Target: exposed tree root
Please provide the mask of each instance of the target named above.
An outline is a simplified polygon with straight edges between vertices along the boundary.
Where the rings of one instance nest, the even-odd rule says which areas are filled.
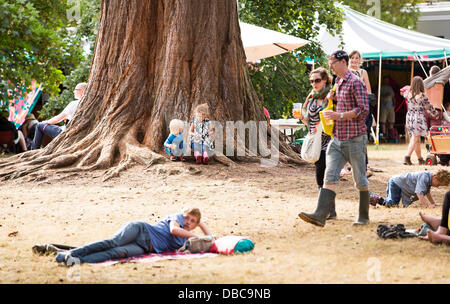
[[[97,137],[103,133],[97,128],[79,141],[69,146],[67,135],[57,141],[53,142],[44,149],[26,152],[0,162],[0,180],[23,178],[29,175],[32,180],[40,181],[50,176],[50,172],[66,175],[82,172],[91,172],[95,170],[104,170],[102,180],[106,181],[112,178],[120,176],[120,173],[138,164],[143,166],[147,169],[156,164],[166,162],[165,157],[150,150],[150,148],[141,144],[137,140],[137,128],[133,125],[124,134],[118,135],[111,131],[106,139]],[[245,156],[236,156],[228,157],[218,153],[212,158],[219,163],[230,167],[236,165],[235,161],[244,162],[262,162],[263,158],[266,165],[275,166],[280,162],[301,165],[307,164],[283,140],[281,135],[280,140],[273,146],[266,142],[260,140],[259,147],[261,154],[272,158],[265,158],[245,148]],[[275,152],[279,157],[274,156]]]

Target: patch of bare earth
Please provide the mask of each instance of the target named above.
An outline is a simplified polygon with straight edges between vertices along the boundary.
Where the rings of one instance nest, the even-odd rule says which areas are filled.
[[[299,211],[314,211],[318,192],[315,182],[313,166],[280,165],[274,168],[263,168],[258,163],[238,164],[230,168],[216,163],[206,166],[189,163],[161,163],[150,168],[136,167],[122,173],[120,177],[102,183],[101,171],[60,176],[51,172],[45,178],[31,182],[25,180],[2,182],[0,189],[0,283],[376,283],[378,279],[382,283],[450,283],[450,247],[436,246],[417,239],[385,240],[377,239],[376,226],[383,223],[395,224],[402,223],[408,228],[418,228],[421,223],[418,213],[421,209],[430,215],[441,216],[441,207],[425,210],[415,204],[408,208],[370,208],[371,224],[364,227],[353,227],[352,223],[358,212],[358,194],[350,177],[340,183],[337,193],[337,220],[328,222],[324,228],[317,228],[298,219]],[[83,265],[79,268],[67,268],[56,263],[53,256],[40,256],[32,254],[31,247],[37,243],[57,243],[77,246],[109,237],[125,222],[139,220],[154,223],[169,214],[180,211],[184,206],[198,206],[202,211],[204,221],[213,233],[220,235],[237,235],[250,236],[256,243],[253,253],[194,260],[169,260],[151,263],[130,263],[111,266],[97,266]],[[398,145],[369,150],[370,167],[382,170],[370,178],[370,190],[384,195],[387,180],[391,175],[414,170],[429,170],[434,172],[443,167],[409,167],[401,164],[406,146]],[[441,204],[446,189],[432,188],[433,197]]]

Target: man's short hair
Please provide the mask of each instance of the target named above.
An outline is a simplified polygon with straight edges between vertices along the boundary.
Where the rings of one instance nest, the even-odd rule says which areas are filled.
[[[440,67],[439,67],[435,65],[431,67],[430,72],[430,76],[431,76],[437,73],[441,70]]]
[[[344,59],[347,63],[348,65],[349,61],[349,56],[346,51],[342,50],[336,50],[330,55],[329,59],[335,59],[340,60]]]
[[[75,88],[75,89],[79,89],[83,90],[86,89],[87,85],[87,83],[78,83]]]

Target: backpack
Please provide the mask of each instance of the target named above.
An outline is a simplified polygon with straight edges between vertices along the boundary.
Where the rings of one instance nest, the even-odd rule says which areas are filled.
[[[181,252],[197,253],[204,252],[209,252],[210,249],[214,242],[214,238],[211,236],[204,236],[200,237],[192,237],[186,240],[183,246],[179,249],[176,251]]]

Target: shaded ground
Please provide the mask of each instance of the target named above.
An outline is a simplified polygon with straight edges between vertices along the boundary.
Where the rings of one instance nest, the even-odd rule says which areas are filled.
[[[239,164],[232,168],[217,164],[198,166],[192,163],[168,163],[155,166],[148,170],[142,167],[137,167],[125,172],[119,177],[102,184],[100,172],[64,176],[50,175],[39,182],[9,181],[0,185],[0,283],[249,283],[374,283],[378,279],[383,283],[450,283],[450,247],[433,245],[417,239],[395,240],[379,240],[376,234],[377,225],[383,223],[395,224],[402,223],[410,229],[421,225],[418,213],[422,208],[414,205],[408,208],[371,208],[371,225],[364,227],[355,227],[351,225],[357,214],[358,197],[351,178],[341,182],[337,195],[338,220],[328,222],[325,228],[319,228],[305,223],[296,216],[301,211],[311,211],[315,208],[317,193],[313,167],[282,166],[274,168],[263,168],[257,164]],[[53,256],[34,256],[30,248],[36,243],[62,243],[76,246],[111,236],[126,221],[142,220],[152,223],[186,206],[197,206],[202,210],[204,219],[211,231],[219,235],[247,235],[255,241],[255,250],[250,254],[194,260],[173,260],[144,264],[120,264],[108,267],[83,265],[79,268],[67,268],[56,263]],[[390,175],[403,172],[426,169],[435,171],[443,167],[409,167],[401,165],[406,145],[382,146],[381,150],[369,149],[370,166],[383,170],[370,178],[370,190],[383,194]],[[446,189],[433,188],[433,197],[441,204]],[[428,214],[440,216],[439,208],[424,210]],[[7,236],[17,230],[16,236]]]

